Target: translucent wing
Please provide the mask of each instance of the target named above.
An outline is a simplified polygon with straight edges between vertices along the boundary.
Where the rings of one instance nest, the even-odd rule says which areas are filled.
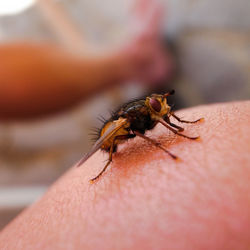
[[[96,142],[92,148],[76,165],[76,167],[79,167],[81,165],[91,157],[95,152],[99,150],[102,145],[104,141],[109,139],[122,127],[127,123],[127,120],[123,118],[119,118],[119,120],[112,122],[108,129],[105,132]]]

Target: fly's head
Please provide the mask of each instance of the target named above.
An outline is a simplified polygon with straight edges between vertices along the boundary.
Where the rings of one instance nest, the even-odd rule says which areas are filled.
[[[174,90],[171,91],[163,95],[156,94],[152,94],[152,95],[146,98],[146,102],[145,103],[148,108],[149,108],[151,117],[154,120],[158,120],[163,117],[164,117],[170,113],[171,108],[167,103],[167,96],[172,95],[174,94]]]

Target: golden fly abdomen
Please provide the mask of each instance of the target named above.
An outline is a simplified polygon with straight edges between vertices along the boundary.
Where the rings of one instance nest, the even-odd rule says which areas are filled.
[[[114,133],[111,137],[106,140],[104,140],[102,145],[101,148],[102,149],[106,151],[109,151],[113,143],[114,150],[116,150],[117,145],[125,141],[123,140],[125,139],[121,139],[124,135],[126,137],[129,133],[129,132],[126,128],[122,127],[119,130]],[[103,127],[101,130],[100,135],[101,136],[113,125],[114,121],[108,121]],[[119,137],[120,139],[118,139]]]

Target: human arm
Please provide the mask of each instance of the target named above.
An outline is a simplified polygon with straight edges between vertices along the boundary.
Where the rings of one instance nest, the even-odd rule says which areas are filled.
[[[135,80],[143,82],[144,84],[153,83],[170,75],[173,67],[173,61],[169,52],[168,54],[163,46],[159,32],[160,20],[159,6],[155,1],[147,0],[139,0],[134,2],[138,5],[135,15],[134,26],[142,26],[134,35],[118,48],[106,52],[99,53],[91,51],[86,47],[86,51],[84,51],[78,55],[74,54],[55,44],[35,43],[28,42],[24,43],[18,42],[14,43],[0,44],[0,120],[4,119],[8,120],[30,118],[35,118],[42,115],[50,114],[64,110],[71,107],[80,102],[86,100],[95,94],[118,84]]]
[[[123,54],[113,54],[100,57],[78,57],[55,45],[22,43],[24,44],[13,44],[1,45],[0,50],[1,63],[0,72],[0,114],[1,118],[10,118],[14,117],[19,118],[32,117],[41,114],[53,113],[71,106],[90,96],[106,87],[111,86],[118,82],[124,81],[129,78],[125,68],[128,61]]]

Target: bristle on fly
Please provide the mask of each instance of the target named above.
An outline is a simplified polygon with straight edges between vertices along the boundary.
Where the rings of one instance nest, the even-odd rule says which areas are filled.
[[[92,132],[89,133],[90,139],[94,144],[99,138],[100,136],[100,128],[94,127],[89,129],[91,130],[90,131]]]

